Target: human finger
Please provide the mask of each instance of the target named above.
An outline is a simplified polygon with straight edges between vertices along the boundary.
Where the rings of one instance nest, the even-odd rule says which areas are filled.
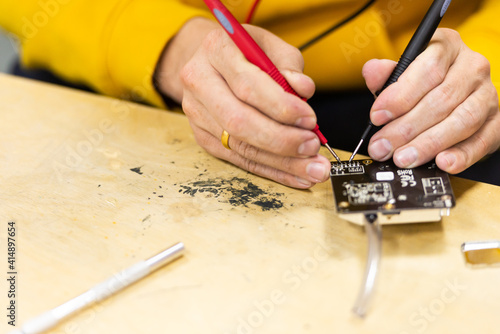
[[[405,145],[412,141],[419,135],[450,116],[453,110],[457,109],[453,117],[468,117],[462,111],[467,109],[469,104],[475,104],[478,109],[474,113],[478,121],[483,122],[487,116],[488,109],[486,100],[492,96],[483,97],[483,102],[476,101],[474,97],[459,109],[456,108],[477,91],[476,96],[482,95],[481,91],[478,87],[485,78],[480,69],[471,64],[481,64],[476,58],[476,53],[471,51],[461,53],[449,70],[443,82],[425,95],[411,111],[386,125],[372,137],[369,149],[370,153],[374,159],[383,160],[390,158],[396,149]],[[466,130],[471,131],[473,124],[469,124]],[[448,139],[456,136],[447,134]],[[475,124],[476,131],[481,124]],[[436,140],[441,134],[434,134]],[[463,75],[471,70],[471,75]],[[424,150],[429,154],[432,150]]]
[[[400,77],[397,82],[386,88],[377,98],[371,108],[370,115],[372,122],[376,125],[382,125],[403,115],[414,109],[421,99],[434,89],[443,83],[447,76],[449,70],[459,55],[464,44],[457,32],[450,29],[438,29],[427,49],[414,60]]]
[[[488,115],[483,113],[478,113],[475,111],[481,108],[484,101],[478,92],[469,97],[466,101],[458,106],[451,114],[451,115],[438,124],[423,132],[407,144],[400,147],[394,152],[394,161],[397,166],[404,168],[412,168],[418,166],[431,160],[439,153],[451,147],[457,143],[461,142],[474,135],[477,130],[483,125]]]
[[[221,136],[223,130],[213,117],[206,111],[204,106],[187,92],[183,102],[183,108],[190,121],[191,126],[198,144],[211,153],[249,171],[259,173],[268,178],[281,182],[286,181],[288,186],[298,187],[311,186],[316,183],[325,181],[329,177],[330,163],[324,156],[317,155],[307,159],[278,155],[255,147],[230,135],[227,143],[232,150],[222,149]],[[275,169],[297,177],[293,182],[280,176],[285,174],[278,173],[275,170],[271,175],[269,172]],[[209,134],[214,138],[209,138]]]
[[[207,152],[219,158],[227,161],[239,167],[252,173],[275,181],[288,186],[301,189],[307,189],[324,180],[311,181],[310,177],[304,178],[298,175],[305,174],[301,170],[306,163],[306,168],[313,169],[318,165],[325,165],[324,157],[320,156],[307,159],[298,159],[283,157],[275,155],[271,160],[264,155],[269,155],[269,153],[255,148],[251,148],[245,144],[241,147],[235,140],[230,137],[229,142],[231,150],[228,150],[221,145],[220,139],[215,137],[209,132],[203,130],[195,132],[195,137],[199,144],[207,150]],[[258,162],[259,156],[268,162],[272,164],[262,163]],[[239,153],[242,149],[245,153],[243,155]],[[282,168],[272,167],[277,164]]]
[[[219,43],[207,42],[206,51],[210,64],[220,73],[237,98],[258,110],[269,117],[281,123],[297,126],[311,130],[316,124],[316,115],[312,109],[302,98],[286,92],[270,75],[248,61],[227,37],[219,35],[222,31],[215,31],[207,38],[225,41]],[[301,86],[310,86],[314,89],[314,85],[312,81],[299,72],[299,68],[295,67],[293,76],[290,72],[286,74],[294,79],[293,83],[299,95]],[[286,58],[296,58],[301,56],[295,54],[293,47],[267,32],[268,37],[276,41],[274,48],[280,49],[287,49],[289,53]],[[221,50],[219,44],[224,44],[226,41],[229,45]],[[309,87],[304,90],[312,90]]]
[[[217,123],[234,137],[240,140],[262,149],[285,156],[307,157],[316,155],[320,146],[319,140],[315,134],[310,131],[282,124],[273,120],[237,98],[225,81],[214,68],[208,68],[201,62],[190,62],[183,70],[183,82],[187,89],[197,96],[198,101],[202,102],[207,111],[216,119]],[[211,134],[217,136],[216,132]],[[199,80],[200,76],[203,80]]]
[[[393,71],[397,64],[395,61],[386,59],[371,59],[365,63],[362,69],[362,74],[365,80],[366,86],[370,90],[372,94],[376,95],[377,92],[379,92]]]
[[[481,128],[481,129],[465,140],[455,145],[450,148],[439,153],[436,157],[436,163],[440,169],[452,174],[460,173],[478,161],[486,155],[491,154],[498,150],[500,146],[500,111],[497,111],[494,115],[490,116]]]

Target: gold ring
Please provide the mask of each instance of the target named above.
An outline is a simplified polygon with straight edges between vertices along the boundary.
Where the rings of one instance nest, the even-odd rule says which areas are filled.
[[[223,130],[221,138],[222,145],[227,149],[231,150],[231,149],[228,142],[229,140],[229,136],[230,136],[227,131]]]

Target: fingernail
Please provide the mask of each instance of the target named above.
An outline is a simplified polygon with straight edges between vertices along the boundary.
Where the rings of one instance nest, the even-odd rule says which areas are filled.
[[[319,183],[317,182],[322,182],[328,177],[329,171],[323,164],[312,162],[306,168],[306,173],[312,178],[314,182]]]
[[[311,187],[312,185],[312,183],[311,182],[306,180],[299,177],[296,177],[296,179],[300,185],[300,186],[307,187]]]
[[[320,144],[319,140],[317,137],[312,139],[301,144],[298,149],[298,153],[299,155],[308,156],[313,156],[317,154],[319,150]]]
[[[372,113],[371,118],[374,125],[381,125],[386,123],[392,120],[393,118],[393,116],[391,112],[387,110],[378,110],[373,112]]]
[[[413,147],[409,147],[396,154],[394,158],[395,159],[398,166],[407,167],[412,167],[412,166],[416,161],[418,157],[418,153],[416,149]]]
[[[316,123],[316,119],[317,118],[308,116],[306,117],[302,117],[296,120],[298,121],[295,122],[295,126],[308,129],[313,128]]]
[[[312,78],[305,74],[304,73],[290,70],[283,70],[281,71],[280,71],[284,76],[289,77],[301,78],[305,78],[313,82]]]
[[[379,139],[371,144],[369,147],[369,154],[373,159],[378,160],[384,160],[392,151],[392,146],[390,142],[386,139]]]

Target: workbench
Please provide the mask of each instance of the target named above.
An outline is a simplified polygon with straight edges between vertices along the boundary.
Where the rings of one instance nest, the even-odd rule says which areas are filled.
[[[180,241],[186,245],[185,255],[108,299],[66,320],[49,333],[246,333],[490,333],[498,332],[500,304],[500,267],[471,267],[465,263],[460,245],[465,241],[500,239],[500,187],[451,177],[457,204],[441,222],[383,227],[383,253],[376,290],[365,318],[355,317],[352,308],[360,287],[366,258],[367,244],[364,228],[338,218],[335,211],[331,185],[328,181],[309,190],[292,189],[251,174],[210,155],[197,145],[185,115],[107,97],[0,74],[0,258],[2,278],[0,285],[1,316],[0,333],[6,333],[14,328],[8,324],[9,302],[15,300],[15,326],[80,294],[113,274]],[[15,252],[10,264],[7,246],[9,226],[15,226]],[[15,298],[9,298],[8,272],[15,272]],[[339,152],[342,159],[349,158],[349,152]]]

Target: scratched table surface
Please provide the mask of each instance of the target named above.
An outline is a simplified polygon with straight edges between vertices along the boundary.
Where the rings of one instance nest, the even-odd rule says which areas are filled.
[[[184,115],[68,89],[2,75],[0,79],[0,268],[1,334],[11,330],[8,307],[15,302],[15,325],[20,326],[23,322],[76,296],[115,273],[180,241],[186,244],[185,256],[106,300],[85,310],[61,323],[51,333],[342,333],[498,333],[500,302],[500,267],[472,268],[464,263],[460,247],[464,241],[500,239],[500,188],[453,177],[452,181],[458,205],[441,222],[383,227],[383,254],[377,288],[366,317],[360,320],[351,310],[359,289],[364,268],[367,245],[364,229],[341,219],[335,213],[331,184],[326,182],[306,191],[295,190],[250,174],[211,156],[197,145]],[[7,243],[9,222],[15,226],[15,296],[9,297],[10,283]],[[341,152],[341,159],[349,158],[348,152]]]

